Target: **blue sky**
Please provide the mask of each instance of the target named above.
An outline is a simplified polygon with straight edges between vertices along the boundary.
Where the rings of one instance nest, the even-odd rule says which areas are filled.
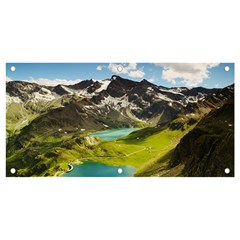
[[[60,83],[65,84],[72,84],[81,80],[90,79],[92,78],[98,80],[109,78],[113,75],[118,75],[125,78],[131,79],[135,81],[141,81],[142,79],[146,79],[157,85],[162,85],[168,87],[176,87],[183,86],[192,87],[201,86],[209,88],[217,87],[221,88],[231,84],[234,82],[234,63],[223,63],[219,64],[211,63],[164,63],[160,64],[146,63],[6,63],[6,71],[7,79],[16,80],[21,80],[37,82],[40,84],[52,85]],[[15,66],[16,70],[11,72],[11,66]],[[230,69],[227,73],[224,66],[228,66]]]

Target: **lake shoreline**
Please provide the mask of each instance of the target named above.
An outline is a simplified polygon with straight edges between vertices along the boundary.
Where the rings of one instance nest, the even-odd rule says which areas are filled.
[[[99,159],[97,158],[115,158],[119,156],[89,156],[84,159],[76,159],[76,161],[72,161],[71,163],[73,167],[73,168],[69,173],[69,170],[61,171],[57,172],[54,176],[63,177],[67,177],[67,175],[72,173],[76,167],[79,168],[79,165],[86,164],[86,162],[90,161],[92,165],[96,164],[96,166],[100,165],[105,166],[106,169],[123,168],[130,169],[134,169],[134,174],[132,174],[132,176],[136,173],[137,169],[133,166],[120,166],[117,164],[109,164],[105,162],[103,162]],[[98,131],[93,133],[89,133],[88,136],[97,137],[101,139],[102,140],[112,142],[110,141],[115,141],[122,138],[127,136],[133,132],[140,130],[142,128],[120,128],[116,129],[111,129],[102,131]],[[97,160],[94,160],[88,159],[89,158],[93,158]]]

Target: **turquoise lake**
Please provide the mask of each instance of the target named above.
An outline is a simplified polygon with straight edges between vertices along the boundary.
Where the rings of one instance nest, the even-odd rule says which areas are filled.
[[[78,165],[74,165],[73,171],[66,173],[65,173],[61,176],[66,177],[129,177],[133,176],[136,170],[134,167],[128,166],[112,166],[97,162],[86,160],[82,164]],[[109,141],[118,139],[124,137],[128,135],[132,132],[139,130],[141,128],[123,128],[119,129],[115,129],[98,132],[89,134],[91,136],[98,137],[104,140]],[[122,172],[122,173],[117,172],[121,168]]]
[[[141,128],[122,128],[118,129],[114,129],[103,131],[98,132],[89,134],[91,136],[98,137],[104,140],[109,141],[118,139],[126,136],[135,131],[139,130]]]

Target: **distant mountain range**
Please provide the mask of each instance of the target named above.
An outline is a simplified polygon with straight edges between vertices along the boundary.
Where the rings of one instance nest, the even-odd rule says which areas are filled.
[[[101,81],[89,80],[82,81],[74,85],[58,85],[54,87],[44,86],[33,83],[18,81],[7,82],[7,105],[14,103],[21,104],[22,109],[31,110],[35,114],[47,112],[37,120],[38,127],[47,122],[53,127],[60,128],[67,128],[72,127],[102,129],[107,125],[111,127],[128,126],[132,126],[138,123],[145,123],[154,125],[163,123],[174,119],[181,115],[206,113],[212,109],[219,107],[226,101],[233,96],[233,85],[227,87],[223,89],[208,89],[200,87],[189,89],[185,87],[177,88],[169,88],[155,85],[144,79],[140,82],[131,81],[114,75],[110,79],[106,79]]]
[[[126,127],[156,127],[160,128],[165,125],[174,127],[173,120],[186,117],[200,119],[212,110],[218,109],[233,100],[234,94],[234,85],[229,86],[222,89],[217,88],[211,89],[200,87],[189,89],[185,87],[177,87],[169,88],[156,85],[144,79],[140,83],[114,75],[111,78],[98,81],[90,79],[82,81],[74,85],[43,86],[33,83],[22,81],[10,81],[6,83],[7,105],[7,134],[10,152],[6,153],[10,156],[16,149],[20,149],[24,147],[34,134],[40,134],[59,131],[59,130],[69,132],[79,129],[83,131],[92,129],[97,130]],[[170,162],[173,168],[177,163],[178,156],[176,151],[174,159]],[[188,144],[184,137],[180,144]]]

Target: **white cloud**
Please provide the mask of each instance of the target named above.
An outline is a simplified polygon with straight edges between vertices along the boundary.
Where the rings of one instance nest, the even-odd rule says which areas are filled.
[[[116,74],[125,74],[130,77],[135,78],[141,78],[145,75],[145,71],[144,73],[143,68],[137,68],[137,63],[121,64],[110,63],[108,66],[108,69],[112,72]],[[121,71],[118,70],[121,69]]]
[[[13,81],[11,78],[7,77],[6,78],[6,82]]]
[[[96,70],[101,71],[102,70],[104,66],[100,65],[96,67]]]
[[[176,84],[176,80],[181,78],[181,83],[188,87],[195,87],[201,84],[202,84],[205,79],[209,78],[209,73],[210,75],[209,69],[213,68],[219,65],[219,63],[162,63],[164,64],[159,63],[154,65],[163,67],[162,75],[162,79],[163,79],[173,84]]]
[[[51,86],[55,86],[59,84],[64,85],[73,85],[83,80],[78,79],[74,80],[59,79],[55,79],[51,80],[53,79],[42,78],[38,78],[36,79],[32,78],[29,80],[20,80],[23,81],[32,83],[36,83],[40,85]],[[7,81],[13,81],[13,80],[7,77],[6,80]]]
[[[128,74],[129,77],[136,78],[141,78],[146,74],[141,70],[138,70],[134,71],[130,71]]]

